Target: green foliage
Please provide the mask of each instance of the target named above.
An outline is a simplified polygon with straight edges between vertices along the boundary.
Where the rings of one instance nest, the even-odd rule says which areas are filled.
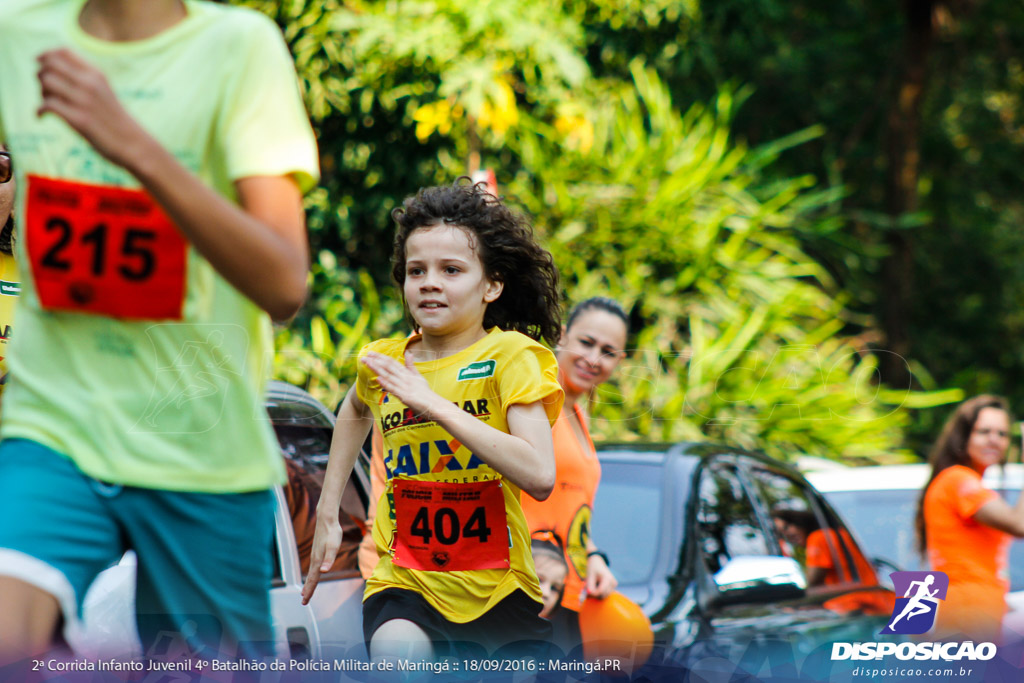
[[[594,110],[592,147],[567,153],[552,131],[540,128],[517,139],[530,174],[521,173],[509,187],[537,219],[573,300],[604,292],[632,305],[644,325],[634,336],[635,349],[614,380],[599,392],[595,402],[595,430],[602,438],[715,439],[764,450],[783,459],[808,454],[849,459],[896,456],[909,408],[956,401],[960,393],[895,392],[878,385],[876,357],[858,341],[844,337],[844,303],[827,272],[800,248],[799,231],[827,231],[836,228],[828,209],[841,196],[835,191],[814,189],[811,177],[767,178],[764,172],[785,149],[821,133],[813,128],[752,150],[731,140],[730,124],[742,92],[722,91],[712,106],[694,105],[680,115],[657,76],[637,62],[631,67],[635,85],[604,92]]]
[[[365,340],[407,332],[396,293],[386,285],[392,228],[388,212],[405,196],[421,186],[448,182],[476,163],[496,170],[501,188],[530,212],[559,266],[569,300],[609,293],[633,308],[635,350],[615,379],[593,398],[599,436],[618,439],[714,438],[760,448],[785,459],[804,453],[849,459],[898,457],[910,409],[955,401],[959,392],[896,392],[877,383],[877,358],[864,331],[864,289],[851,274],[880,257],[877,239],[859,240],[857,229],[918,229],[927,214],[890,220],[868,201],[843,209],[851,201],[837,157],[844,143],[818,121],[851,121],[859,143],[857,121],[874,115],[829,98],[820,109],[794,103],[828,57],[834,38],[815,30],[827,23],[828,10],[798,2],[799,21],[790,22],[786,5],[735,0],[708,7],[691,0],[564,0],[560,3],[516,3],[463,0],[235,0],[262,10],[281,23],[292,49],[320,142],[324,181],[307,203],[315,263],[309,305],[289,328],[279,331],[276,372],[334,405],[355,376],[354,353]],[[877,83],[877,65],[849,73],[857,87]],[[882,9],[857,5],[838,12],[847,19],[875,16]],[[810,53],[793,50],[799,31],[813,38]],[[758,91],[729,84],[757,72]],[[737,143],[737,125],[754,146]],[[871,29],[888,39],[889,23]]]
[[[277,329],[275,341],[274,376],[304,388],[331,408],[337,405],[355,380],[357,354],[361,347],[375,339],[386,337],[401,329],[402,309],[396,294],[386,291],[383,296],[367,272],[342,269],[331,252],[321,251],[311,270],[318,294],[305,306],[304,313],[288,326]]]

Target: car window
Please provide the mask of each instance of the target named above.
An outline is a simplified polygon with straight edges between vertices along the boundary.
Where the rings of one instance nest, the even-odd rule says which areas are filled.
[[[710,465],[700,474],[697,522],[698,544],[707,569],[714,575],[722,570],[729,561],[737,557],[770,555],[769,542],[758,520],[754,506],[735,469],[724,465]]]
[[[633,584],[645,582],[651,574],[661,538],[662,483],[665,469],[657,464],[604,461],[602,465],[602,478],[595,498],[591,531],[595,544],[609,555],[616,578],[622,584]]]
[[[884,560],[900,570],[913,571],[928,569],[927,564],[917,551],[914,527],[917,499],[920,494],[918,489],[888,489],[882,490],[841,491],[825,493],[825,497],[837,510],[856,532],[863,545],[865,551],[870,557]],[[1013,541],[1009,552],[1010,590],[1015,591],[1024,590],[1024,541]],[[1016,501],[1019,491],[1000,489],[999,493],[1012,505]]]
[[[805,483],[785,473],[764,467],[757,466],[749,468],[749,474],[767,506],[772,519],[779,550],[782,554],[796,558],[806,571],[808,587],[829,586],[852,583],[874,583],[873,571],[842,522],[825,506],[820,503],[816,493]]]
[[[307,394],[307,400],[285,396],[272,396],[267,398],[265,405],[270,420],[276,425],[293,425],[311,427],[332,428],[332,422],[329,413],[325,414],[326,409],[309,399]]]
[[[903,570],[920,570],[926,568],[921,557],[917,552],[913,522],[915,514],[917,490],[873,490],[869,491],[854,491],[832,492],[824,494],[857,533],[864,545],[865,550],[871,557],[881,559],[893,564]]]

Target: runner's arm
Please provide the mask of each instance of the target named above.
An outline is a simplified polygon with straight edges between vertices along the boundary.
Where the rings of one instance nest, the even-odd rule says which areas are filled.
[[[319,581],[321,572],[329,570],[335,559],[342,540],[342,531],[339,519],[340,501],[353,469],[361,447],[372,424],[372,416],[366,404],[357,396],[355,386],[349,390],[339,410],[330,447],[328,464],[316,513],[317,519],[311,554],[308,574],[302,590],[302,603],[308,603]]]
[[[53,113],[63,119],[105,158],[127,170],[140,181],[186,237],[227,281],[278,321],[293,316],[305,300],[309,257],[300,189],[291,177],[265,176],[243,178],[234,183],[240,207],[225,199],[182,165],[124,110],[103,74],[68,49],[56,49],[39,56],[42,103],[38,114]]]
[[[1017,537],[1024,537],[1024,495],[1021,495],[1014,506],[1010,506],[1005,500],[998,496],[982,505],[973,516],[976,521],[985,525],[1010,534]]]
[[[588,554],[587,560],[586,589],[586,595],[601,599],[606,598],[614,591],[618,584],[617,580],[593,540],[588,537],[586,550]]]

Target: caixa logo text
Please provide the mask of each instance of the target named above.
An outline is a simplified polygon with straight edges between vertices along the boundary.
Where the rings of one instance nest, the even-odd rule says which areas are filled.
[[[992,659],[997,653],[997,646],[989,641],[976,644],[971,641],[964,642],[925,642],[911,643],[873,642],[851,643],[837,642],[832,645],[831,660],[873,660],[888,656],[894,656],[900,660],[930,660],[957,661],[961,660],[976,661],[986,661]]]

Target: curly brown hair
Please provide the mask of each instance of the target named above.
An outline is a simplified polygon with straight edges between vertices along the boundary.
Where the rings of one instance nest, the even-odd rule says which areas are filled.
[[[498,198],[488,191],[485,183],[474,183],[464,176],[451,185],[423,188],[391,212],[397,225],[392,260],[392,276],[402,291],[406,277],[406,241],[415,230],[443,225],[459,227],[475,235],[474,246],[488,278],[504,285],[501,295],[486,308],[483,326],[518,331],[538,341],[542,339],[553,345],[557,343],[561,335],[558,273],[550,253],[538,244],[531,225],[524,216],[510,209]]]
[[[1013,419],[1007,400],[999,396],[982,394],[962,402],[947,420],[929,454],[929,462],[932,468],[928,481],[922,490],[918,499],[915,522],[917,549],[922,557],[926,555],[927,543],[926,528],[924,516],[924,501],[927,490],[939,473],[954,465],[970,466],[970,457],[967,451],[967,444],[981,411],[986,408],[993,408],[1006,412],[1012,425]]]

